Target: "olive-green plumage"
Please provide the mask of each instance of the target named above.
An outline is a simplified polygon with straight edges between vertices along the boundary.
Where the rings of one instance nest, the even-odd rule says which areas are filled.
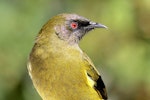
[[[95,68],[89,57],[79,48],[78,43],[81,38],[89,31],[95,28],[100,28],[100,27],[104,28],[106,26],[96,23],[92,22],[89,20],[85,18],[75,14],[61,14],[54,17],[47,22],[43,27],[36,38],[36,40],[33,48],[30,54],[28,65],[29,75],[30,73],[31,78],[36,89],[42,98],[44,100],[96,100],[107,99],[107,95],[104,84],[98,72]]]

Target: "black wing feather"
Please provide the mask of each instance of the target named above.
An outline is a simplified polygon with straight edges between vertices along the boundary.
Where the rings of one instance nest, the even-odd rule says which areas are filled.
[[[95,85],[96,90],[98,90],[102,96],[103,99],[107,100],[108,96],[107,98],[107,94],[105,86],[103,81],[100,75],[98,79],[96,82],[97,82],[96,87]]]

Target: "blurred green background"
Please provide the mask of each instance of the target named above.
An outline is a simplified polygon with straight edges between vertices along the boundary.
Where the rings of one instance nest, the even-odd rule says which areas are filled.
[[[36,36],[42,26],[53,16],[57,14],[65,12],[70,13],[76,13],[97,22],[104,24],[110,28],[108,30],[100,29],[94,30],[84,37],[80,43],[80,47],[88,54],[93,61],[96,67],[99,69],[107,88],[108,94],[110,100],[150,100],[150,0],[85,0],[1,0],[0,3],[0,100],[41,100],[40,96],[36,92],[28,75],[26,65],[28,56],[34,43],[35,36]]]

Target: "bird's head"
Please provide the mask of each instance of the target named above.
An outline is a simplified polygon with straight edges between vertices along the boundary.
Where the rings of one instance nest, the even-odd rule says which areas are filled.
[[[51,18],[45,26],[46,28],[51,29],[49,28],[54,28],[55,32],[55,33],[58,37],[59,38],[62,40],[67,41],[72,44],[77,43],[78,43],[81,38],[88,32],[96,28],[107,28],[106,26],[95,22],[93,22],[88,19],[83,17],[76,14],[60,14],[56,16],[55,15],[52,19]]]

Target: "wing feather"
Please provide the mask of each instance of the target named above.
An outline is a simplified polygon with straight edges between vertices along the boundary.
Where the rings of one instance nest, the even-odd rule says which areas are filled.
[[[98,93],[100,95],[104,98],[102,99],[107,99],[107,94],[106,90],[105,85],[99,73],[90,59],[85,53],[83,53],[83,57],[86,65],[85,64],[87,75],[91,80],[90,79],[90,84],[92,79],[95,84],[92,85],[94,85],[93,88],[95,88],[95,89]]]

